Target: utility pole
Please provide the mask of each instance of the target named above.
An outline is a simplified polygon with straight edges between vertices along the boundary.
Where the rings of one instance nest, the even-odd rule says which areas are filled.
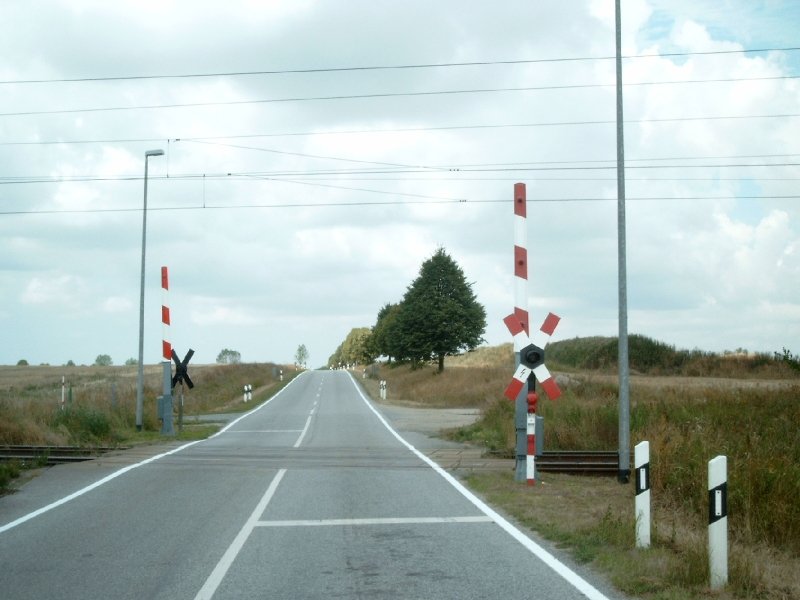
[[[143,351],[144,321],[145,275],[146,231],[147,203],[148,175],[148,158],[155,156],[162,156],[164,151],[159,149],[145,151],[144,189],[142,227],[141,263],[140,280],[139,334],[138,349],[138,363],[136,409],[136,430],[141,432],[143,425],[143,382],[144,378]]]
[[[616,103],[617,149],[618,227],[618,289],[619,323],[618,358],[619,384],[619,438],[618,479],[620,483],[628,483],[630,474],[630,410],[629,387],[629,369],[627,315],[626,231],[624,142],[621,43],[621,17],[620,0],[615,0],[616,51]]]

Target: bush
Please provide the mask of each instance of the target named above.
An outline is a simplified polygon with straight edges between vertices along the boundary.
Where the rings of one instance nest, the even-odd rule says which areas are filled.
[[[110,418],[107,413],[93,408],[78,406],[72,406],[64,410],[58,410],[54,418],[53,426],[57,428],[64,427],[68,432],[71,439],[76,443],[91,442],[108,442],[112,429]]]

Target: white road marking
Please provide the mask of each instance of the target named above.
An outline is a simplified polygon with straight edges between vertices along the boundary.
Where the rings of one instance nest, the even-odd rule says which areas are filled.
[[[261,499],[247,521],[226,551],[196,596],[194,600],[209,600],[214,594],[232,564],[241,550],[250,534],[272,498],[281,480],[286,472],[286,469],[281,469],[275,476]]]
[[[135,464],[120,469],[93,483],[66,496],[52,503],[23,516],[0,527],[0,534],[43,514],[89,492],[118,477],[132,470],[183,450],[200,442],[203,440],[198,440],[183,445],[170,451],[157,455]]]
[[[549,552],[536,543],[476,496],[451,475],[431,459],[417,449],[398,434],[365,396],[350,372],[347,373],[357,392],[367,406],[392,435],[420,459],[427,464],[481,511],[538,558],[590,600],[610,600],[605,595]]]
[[[297,433],[303,431],[298,429],[283,429],[281,430],[237,430],[226,432],[232,434],[241,434],[245,433],[249,434],[256,433]]]
[[[254,524],[258,527],[306,527],[329,526],[349,526],[382,525],[430,524],[469,523],[481,523],[494,522],[489,516],[466,516],[464,517],[423,517],[401,518],[362,518],[340,519],[302,520],[288,520],[260,521]]]
[[[26,522],[85,494],[132,470],[179,452],[194,445],[201,443],[207,440],[196,440],[164,453],[149,458],[118,470],[95,482],[45,506],[23,516],[0,527],[0,534]],[[295,378],[268,400],[257,407],[234,420],[218,432],[206,439],[212,439],[226,432],[241,420],[255,413],[271,402],[303,375],[303,374]]]
[[[293,448],[299,448],[301,443],[303,443],[303,439],[308,431],[308,426],[311,425],[311,419],[314,415],[314,413],[317,409],[317,405],[315,403],[311,411],[308,415],[308,419],[306,419],[306,425],[300,433],[300,438],[299,436],[294,444]]]

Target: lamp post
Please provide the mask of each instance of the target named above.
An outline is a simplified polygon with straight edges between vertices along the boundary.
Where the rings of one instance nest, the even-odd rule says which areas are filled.
[[[144,316],[145,276],[146,221],[147,209],[148,165],[148,158],[155,156],[161,156],[165,153],[162,149],[146,150],[145,155],[144,188],[144,199],[143,208],[142,231],[141,267],[140,282],[140,299],[138,355],[137,397],[136,408],[136,430],[141,432],[143,423],[143,350]]]

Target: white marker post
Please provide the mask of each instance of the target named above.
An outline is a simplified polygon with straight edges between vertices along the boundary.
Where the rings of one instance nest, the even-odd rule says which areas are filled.
[[[636,535],[636,548],[649,548],[651,541],[651,514],[650,469],[649,442],[643,441],[636,445],[634,451],[635,475],[636,486],[635,499]]]
[[[709,544],[710,588],[719,589],[728,584],[728,550],[727,527],[727,457],[720,455],[708,462],[709,524],[708,528]]]

